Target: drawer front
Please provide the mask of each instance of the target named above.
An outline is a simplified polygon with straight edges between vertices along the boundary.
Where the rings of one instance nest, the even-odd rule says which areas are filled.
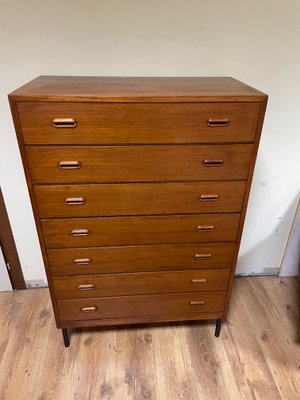
[[[166,146],[130,146],[60,147],[35,147],[27,148],[27,152],[33,183],[77,183],[108,182],[176,181],[209,180],[242,180],[247,178],[248,171],[253,148],[253,144],[240,144],[228,145],[188,145]]]
[[[50,219],[41,221],[45,242],[48,249],[87,247],[94,246],[107,246],[141,244],[172,243],[183,243],[216,242],[235,241],[240,218],[239,214],[201,214],[199,215],[161,216],[125,217],[76,218],[68,219]]]
[[[228,286],[228,282],[230,274],[230,270],[226,269],[217,269],[215,270],[187,271],[153,272],[146,272],[119,274],[83,275],[60,277],[54,277],[53,282],[55,294],[57,299],[70,299],[94,297],[107,297],[146,294],[156,294],[188,292],[211,291],[226,290]]]
[[[261,103],[169,103],[121,103],[66,103],[44,102],[19,102],[17,106],[25,144],[106,144],[179,143],[232,142],[250,142],[254,140],[255,132]]]
[[[132,272],[144,271],[167,270],[199,269],[204,268],[231,268],[234,251],[235,247],[235,243],[211,243],[207,244],[186,244],[131,246],[66,249],[53,249],[47,251],[51,272],[53,276],[103,273]]]
[[[100,298],[92,298],[65,300],[58,300],[57,303],[61,321],[78,321],[83,320],[123,318],[165,315],[188,314],[195,314],[221,312],[224,310],[226,295],[224,290],[219,292],[210,292],[175,294],[130,296],[122,297]]]
[[[98,216],[164,214],[231,212],[240,212],[246,183],[242,181],[235,182],[171,183],[117,184],[79,185],[65,185],[35,186],[35,191],[39,212],[41,218]]]

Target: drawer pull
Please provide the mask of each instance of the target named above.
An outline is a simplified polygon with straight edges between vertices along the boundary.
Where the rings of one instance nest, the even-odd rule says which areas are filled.
[[[196,228],[197,231],[202,232],[212,232],[214,229],[215,228],[214,225],[198,225]]]
[[[224,160],[222,159],[204,159],[202,163],[205,167],[216,167],[223,166],[224,164]]]
[[[82,284],[78,286],[78,289],[82,291],[92,290],[96,287],[95,286],[94,284]]]
[[[87,229],[74,229],[70,231],[70,234],[75,237],[82,236],[88,236],[90,233],[91,232]]]
[[[91,264],[92,260],[93,259],[87,258],[81,258],[83,259],[77,258],[79,259],[74,259],[73,262],[77,265],[86,265]]]
[[[199,197],[200,201],[204,201],[208,202],[213,201],[217,201],[219,197],[219,195],[217,194],[201,194]]]
[[[97,307],[95,306],[90,306],[88,307],[82,307],[80,310],[80,311],[85,312],[93,312],[97,310]]]
[[[202,278],[198,279],[192,279],[192,281],[190,282],[198,284],[199,283],[206,283],[208,282],[207,278]]]
[[[206,304],[205,303],[205,301],[201,300],[202,301],[190,301],[190,305],[197,306]]]
[[[52,125],[56,128],[74,128],[77,126],[77,122],[75,119],[71,118],[55,118],[54,120],[53,118]]]
[[[203,259],[208,259],[212,257],[212,254],[208,253],[209,254],[200,254],[196,253],[194,256],[194,258],[198,260]]]
[[[70,197],[71,198],[66,198],[65,200],[65,204],[70,205],[84,205],[86,202],[85,198],[81,197],[75,198],[76,197],[72,198]]]
[[[59,164],[58,164],[61,169],[66,170],[80,169],[81,167],[81,162],[79,161],[60,161]]]
[[[224,127],[229,126],[230,122],[231,121],[227,118],[218,118],[220,119],[209,118],[207,122],[207,125],[210,127]]]

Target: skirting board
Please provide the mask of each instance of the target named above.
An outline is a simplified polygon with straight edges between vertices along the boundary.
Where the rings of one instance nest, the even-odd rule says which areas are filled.
[[[27,290],[28,289],[40,288],[44,287],[48,287],[48,283],[41,279],[36,279],[38,280],[26,280],[25,282]]]
[[[257,269],[249,268],[237,269],[235,277],[249,276],[268,276],[268,275],[272,276],[276,276],[279,274],[280,268],[278,267],[267,267],[263,268],[255,268]]]

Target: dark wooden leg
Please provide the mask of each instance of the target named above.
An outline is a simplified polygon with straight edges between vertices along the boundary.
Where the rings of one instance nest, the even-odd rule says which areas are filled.
[[[70,345],[69,335],[68,330],[67,328],[63,328],[62,331],[64,343],[65,347],[69,347]]]
[[[219,337],[221,328],[222,319],[217,319],[216,323],[215,336],[215,337]]]

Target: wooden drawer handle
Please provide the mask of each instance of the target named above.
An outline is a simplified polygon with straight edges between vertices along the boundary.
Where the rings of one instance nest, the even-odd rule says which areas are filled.
[[[210,127],[224,127],[229,126],[230,122],[231,121],[227,118],[209,118],[207,122],[207,125]]]
[[[77,265],[86,265],[91,264],[92,260],[93,259],[87,258],[81,258],[83,259],[77,258],[79,259],[74,259],[73,262]]]
[[[196,228],[197,231],[200,232],[212,232],[214,229],[215,228],[214,225],[198,225]]]
[[[192,281],[190,282],[198,284],[201,283],[206,283],[208,282],[207,278],[202,278],[198,279],[192,279]]]
[[[219,167],[224,165],[224,160],[222,159],[204,159],[202,163],[205,167]]]
[[[79,161],[60,161],[59,164],[58,164],[61,169],[66,170],[80,169],[81,167],[81,162]]]
[[[204,305],[205,303],[206,302],[202,300],[200,301],[190,301],[190,304],[194,306]]]
[[[89,307],[82,307],[80,310],[80,311],[85,312],[93,312],[97,310],[97,307],[95,306],[91,306]]]
[[[94,284],[80,284],[82,285],[78,285],[78,289],[82,291],[92,290],[96,287],[95,286]]]
[[[65,204],[70,205],[84,205],[86,202],[85,198],[81,197],[75,198],[76,197],[72,198],[70,197],[71,198],[66,198],[65,200]]]
[[[81,236],[88,236],[90,233],[91,232],[87,229],[74,229],[70,231],[70,233],[71,235],[76,237]]]
[[[52,125],[56,128],[74,128],[77,126],[77,122],[75,119],[71,118],[55,118],[54,120],[53,118]]]
[[[201,254],[196,253],[194,256],[194,258],[198,260],[203,259],[208,259],[212,257],[212,254],[208,253],[207,254],[203,254],[199,253]]]
[[[201,201],[205,202],[204,201],[208,202],[213,201],[217,201],[219,197],[219,195],[217,194],[201,194],[199,197],[200,201]]]

